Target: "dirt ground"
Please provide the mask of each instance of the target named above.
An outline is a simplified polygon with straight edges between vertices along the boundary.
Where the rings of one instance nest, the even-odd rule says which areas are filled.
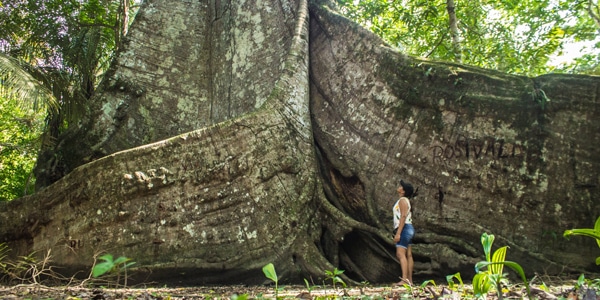
[[[275,288],[264,286],[223,286],[172,288],[143,287],[129,288],[94,288],[72,287],[51,287],[27,284],[29,285],[0,286],[0,299],[92,299],[96,300],[111,299],[157,299],[161,300],[184,299],[275,299]],[[313,288],[309,291],[306,286],[287,286],[280,286],[277,292],[277,298],[282,299],[474,299],[473,295],[469,286],[464,286],[466,293],[450,289],[446,286],[437,286],[429,285],[425,287],[392,286],[372,286],[343,288],[339,286],[335,289],[331,287],[324,288],[320,287]],[[545,292],[538,288],[532,288],[532,294],[536,299],[600,300],[595,289],[582,289],[575,291],[571,282],[562,286],[553,288],[549,292]],[[523,299],[527,297],[525,291],[522,287],[514,286],[504,294],[505,299]],[[496,295],[490,294],[486,299],[497,299]]]
[[[29,285],[22,285],[11,287],[0,287],[0,299],[264,299],[275,299],[275,287],[251,286],[192,287],[178,288],[97,288],[93,289],[76,287],[49,287]],[[361,289],[353,288],[341,289],[343,288],[315,289],[309,294],[305,286],[282,286],[277,293],[277,297],[289,299],[299,298],[304,299],[326,298],[331,299],[346,296],[357,299],[364,295],[380,296],[384,298],[397,298],[401,294],[406,293],[405,288],[379,287],[373,287]]]

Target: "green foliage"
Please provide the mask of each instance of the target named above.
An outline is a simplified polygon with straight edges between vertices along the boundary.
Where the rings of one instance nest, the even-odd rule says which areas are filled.
[[[305,285],[309,294],[311,293],[315,286],[310,284],[308,280],[305,277],[304,279]]]
[[[481,239],[486,259],[485,261],[478,262],[475,266],[476,274],[473,279],[472,282],[474,292],[477,297],[484,297],[489,291],[496,290],[499,299],[502,299],[502,285],[506,285],[508,282],[507,275],[503,273],[504,266],[508,266],[516,272],[520,276],[524,283],[529,296],[530,294],[529,288],[525,274],[521,266],[514,262],[505,260],[507,250],[508,246],[501,247],[491,254],[491,250],[494,239],[494,235],[488,235],[487,233],[483,233]],[[482,269],[487,267],[487,271],[482,271]]]
[[[110,254],[106,254],[98,258],[104,261],[93,266],[92,271],[92,277],[96,278],[102,276],[106,274],[117,274],[117,284],[120,279],[120,274],[122,270],[125,274],[125,287],[127,284],[127,268],[136,263],[131,261],[131,259],[123,256],[118,257],[115,261],[114,256]]]
[[[2,47],[0,55],[0,97],[15,97],[21,102],[35,108],[47,106],[48,122],[47,130],[51,138],[56,138],[61,131],[80,119],[87,106],[86,102],[92,95],[103,73],[107,70],[117,48],[133,18],[124,19],[125,6],[130,7],[127,14],[134,16],[136,11],[132,6],[139,0],[25,0],[2,0],[0,16],[0,43]]]
[[[581,235],[590,237],[596,240],[597,243],[600,248],[600,217],[598,217],[595,223],[595,224],[594,228],[586,229],[576,229],[566,230],[563,235],[563,236],[568,238],[572,235]],[[600,266],[600,257],[596,257],[596,264]]]
[[[600,54],[592,54],[585,54],[580,57],[575,58],[573,63],[558,66],[557,72],[577,74],[600,75]],[[594,48],[598,48],[597,46]]]
[[[0,52],[0,98],[13,99],[26,99],[29,101],[23,101],[19,104],[25,111],[29,107],[34,110],[41,110],[45,109],[52,110],[57,110],[58,104],[51,91],[32,75],[27,69],[28,67],[20,60]]]
[[[33,140],[17,128],[6,128],[6,124],[2,123],[0,147],[2,151],[2,161],[0,167],[0,200],[9,200],[25,194],[25,186],[34,162],[31,153],[35,153],[41,147],[50,147],[61,132],[80,119],[86,109],[86,102],[93,93],[102,75],[108,68],[109,64],[126,30],[133,18],[123,19],[125,3],[129,5],[128,15],[134,16],[137,9],[132,6],[140,0],[2,0],[0,4],[0,46],[0,100],[5,104],[6,99],[15,100],[23,111],[43,111],[47,114],[45,127],[31,129],[31,135],[39,136],[41,130],[45,130],[44,143],[25,144]],[[3,106],[1,122],[5,122],[7,115]],[[8,143],[5,136],[13,136],[14,131],[14,137]]]
[[[446,280],[448,284],[448,288],[451,290],[456,291],[462,291],[464,295],[464,286],[460,273],[454,273],[456,274],[448,275],[446,276]],[[454,279],[458,280],[459,286],[456,286],[456,284],[454,281]]]
[[[588,60],[588,64],[584,66],[579,63],[578,67],[561,66],[557,69],[549,64],[552,58],[563,54],[566,42],[581,41],[590,41],[596,39],[598,28],[588,13],[584,1],[558,0],[486,1],[482,0],[466,1],[455,1],[455,10],[459,40],[459,47],[453,44],[446,0],[423,1],[419,0],[393,1],[379,0],[336,0],[343,14],[379,35],[391,45],[410,55],[438,60],[460,62],[510,73],[529,75],[537,75],[554,71],[577,71],[582,69],[590,71],[598,68],[598,57]]]
[[[585,274],[581,274],[578,278],[578,279],[575,286],[575,290],[581,290],[586,288],[587,287],[592,288],[598,290],[600,290],[600,278],[593,279],[593,280],[585,278]]]
[[[34,180],[32,176],[32,170],[35,164],[39,145],[40,138],[43,128],[43,116],[30,109],[28,110],[21,107],[17,101],[0,97],[0,201],[9,201],[33,192]]]
[[[243,294],[237,295],[239,294],[235,294],[233,295],[232,295],[230,299],[233,300],[245,300],[250,299],[249,295],[247,294]]]
[[[425,286],[431,285],[435,287],[437,286],[434,280],[425,280],[425,282],[424,280],[420,286],[422,288],[427,287]]]
[[[275,284],[275,297],[277,300],[278,286],[278,278],[273,264],[271,263],[268,264],[264,266],[263,266],[262,270],[264,274],[268,279],[272,280]]]
[[[347,285],[339,275],[343,274],[344,272],[344,270],[338,270],[336,267],[333,271],[327,270],[325,272],[326,278],[332,281],[333,288],[336,288],[336,284],[338,283],[342,285],[345,289]]]
[[[437,286],[434,280],[427,280],[423,282],[422,282],[420,286],[420,289],[423,290],[428,286],[431,285],[435,288],[436,286],[437,288]]]
[[[131,259],[124,256],[118,257],[115,261],[112,254],[107,254],[98,258],[105,261],[94,266],[92,272],[92,277],[98,277],[103,275],[109,272],[118,272],[136,263],[131,261],[130,263]]]

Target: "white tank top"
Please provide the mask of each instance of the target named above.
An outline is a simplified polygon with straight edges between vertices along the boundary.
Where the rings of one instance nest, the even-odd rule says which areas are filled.
[[[408,212],[405,220],[405,224],[412,224],[412,220],[411,205],[409,199],[405,197],[401,197],[395,204],[393,208],[393,213],[394,217],[393,219],[394,225],[394,229],[399,227],[399,222],[401,217],[400,202],[403,199],[405,199],[407,204],[408,204]]]

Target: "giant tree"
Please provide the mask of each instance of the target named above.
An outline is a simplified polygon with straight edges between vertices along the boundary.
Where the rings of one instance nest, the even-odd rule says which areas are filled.
[[[472,272],[474,263],[482,258],[479,237],[483,232],[494,233],[500,242],[511,246],[508,256],[531,272],[557,272],[588,269],[595,244],[582,240],[568,242],[554,237],[565,229],[592,224],[598,210],[598,123],[597,76],[551,75],[530,78],[456,64],[416,59],[397,52],[371,32],[337,14],[327,1],[180,1],[148,0],[143,5],[86,116],[79,126],[72,127],[41,157],[37,171],[41,191],[1,206],[0,236],[11,245],[13,256],[51,248],[54,260],[68,271],[89,269],[96,253],[107,252],[136,259],[139,274],[159,280],[201,283],[262,282],[261,266],[273,262],[284,281],[323,276],[324,270],[343,269],[350,280],[377,282],[394,282],[399,274],[391,238],[391,209],[399,179],[408,179],[421,189],[413,204],[417,235],[415,249],[417,275],[430,276]]]

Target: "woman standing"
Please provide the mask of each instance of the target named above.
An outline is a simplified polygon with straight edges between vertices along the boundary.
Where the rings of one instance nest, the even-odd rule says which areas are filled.
[[[412,254],[412,242],[415,232],[412,224],[411,205],[409,199],[414,196],[414,187],[409,183],[401,180],[397,192],[400,198],[395,204],[393,208],[393,218],[395,234],[394,238],[394,242],[396,245],[396,255],[400,263],[402,271],[402,276],[400,282],[396,283],[399,285],[406,284],[412,285],[413,264],[414,265]]]

